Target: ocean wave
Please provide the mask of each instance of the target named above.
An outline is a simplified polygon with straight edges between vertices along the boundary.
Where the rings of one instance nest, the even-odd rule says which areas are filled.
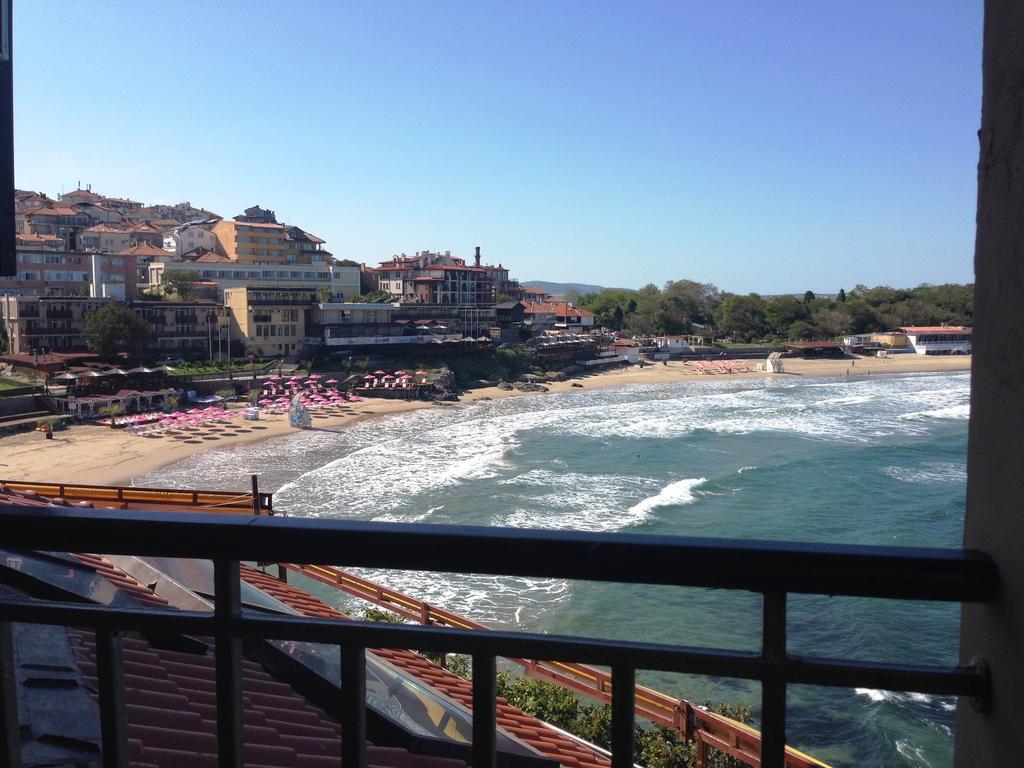
[[[606,532],[617,531],[643,521],[646,516],[624,506],[623,498],[653,488],[655,480],[629,475],[588,474],[573,472],[555,472],[545,469],[534,469],[503,480],[499,484],[518,500],[511,512],[506,515],[497,510],[492,524],[520,528],[566,529],[593,532]]]
[[[652,510],[660,507],[691,504],[696,500],[693,489],[705,482],[707,478],[690,478],[674,482],[664,487],[655,495],[647,498],[629,508],[632,513],[645,515]]]
[[[898,415],[898,418],[906,420],[944,420],[948,419],[961,420],[968,419],[970,415],[970,408],[969,403],[963,403],[941,407],[929,410],[917,411]]]
[[[917,466],[888,466],[882,469],[882,473],[894,479],[911,484],[937,484],[948,483],[961,484],[965,482],[967,477],[967,468],[965,463],[943,462],[925,462]]]
[[[864,697],[875,703],[884,703],[903,708],[914,705],[941,710],[947,712],[955,710],[956,706],[955,699],[951,697],[941,697],[918,692],[902,692],[865,688],[854,688],[854,694]]]

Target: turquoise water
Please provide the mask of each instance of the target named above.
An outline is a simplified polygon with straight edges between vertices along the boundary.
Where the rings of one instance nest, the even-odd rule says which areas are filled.
[[[335,431],[316,430],[240,449],[196,456],[161,472],[151,480],[163,484],[244,488],[250,472],[260,472],[262,486],[276,488],[275,507],[316,517],[902,545],[957,546],[961,540],[965,494],[969,376],[942,374],[851,379],[786,378],[779,380],[707,381],[623,387],[429,409]],[[366,573],[398,588],[490,624],[539,631],[750,649],[759,646],[760,598],[742,593],[480,576]],[[788,741],[836,765],[943,766],[952,764],[953,700],[921,695],[797,686],[789,689]],[[958,606],[793,595],[789,623],[790,651],[825,656],[922,663],[956,662]],[[642,681],[691,700],[758,703],[758,686],[744,682],[641,673]]]

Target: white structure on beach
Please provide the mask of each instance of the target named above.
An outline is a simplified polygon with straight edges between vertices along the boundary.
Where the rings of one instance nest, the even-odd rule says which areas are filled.
[[[784,363],[780,352],[774,352],[769,355],[766,361],[764,369],[767,373],[784,373]]]
[[[960,326],[905,326],[897,329],[906,334],[909,345],[916,354],[927,355],[971,354],[972,348],[972,329]]]

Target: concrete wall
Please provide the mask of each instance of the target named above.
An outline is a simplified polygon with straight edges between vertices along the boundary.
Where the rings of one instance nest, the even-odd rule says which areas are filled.
[[[1024,472],[1020,471],[1024,448],[1024,272],[1024,139],[1021,116],[1024,112],[1024,0],[986,0],[985,11],[983,69],[983,96],[975,268],[974,352],[969,436],[967,509],[964,546],[985,551],[995,558],[1001,578],[1000,596],[990,605],[967,605],[962,610],[961,659],[965,664],[975,657],[985,658],[991,670],[993,693],[987,712],[978,712],[966,701],[959,702],[955,765],[960,768],[1017,766],[1024,762],[1024,534]]]

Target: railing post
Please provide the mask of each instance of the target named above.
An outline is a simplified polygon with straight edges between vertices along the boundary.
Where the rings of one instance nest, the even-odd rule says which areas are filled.
[[[125,703],[125,689],[123,655],[123,635],[119,630],[97,629],[95,633],[103,764],[104,768],[127,768],[128,762],[127,725]]]
[[[13,625],[8,622],[0,622],[0,761],[5,765],[21,768],[21,744],[20,727],[17,700],[17,683],[14,658]]]
[[[761,768],[784,768],[785,757],[786,679],[780,668],[786,657],[786,592],[768,592],[763,594],[763,639],[762,656],[773,667],[765,675],[761,682],[762,693],[761,702]]]
[[[612,768],[632,768],[634,764],[634,726],[635,704],[635,671],[631,666],[624,664],[617,664],[612,667],[611,697],[612,701]]]
[[[340,649],[341,658],[342,734],[342,745],[341,752],[343,768],[367,768],[366,733],[366,692],[365,649],[361,647],[342,645]]]
[[[252,507],[254,515],[260,515],[261,509],[260,497],[258,481],[258,475],[252,473],[251,478],[252,502]]]
[[[496,662],[493,656],[474,654],[472,660],[473,715],[472,720],[472,768],[496,768]]]
[[[235,624],[241,615],[240,582],[240,561],[224,558],[214,560],[215,572],[215,641],[217,732],[219,763],[220,768],[243,768],[243,719],[241,655],[241,640],[237,633]]]

